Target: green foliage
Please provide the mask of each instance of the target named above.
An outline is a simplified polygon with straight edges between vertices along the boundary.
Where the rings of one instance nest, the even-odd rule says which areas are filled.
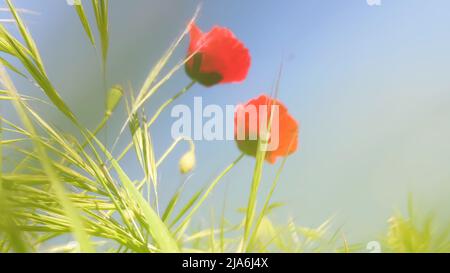
[[[450,251],[450,227],[448,224],[445,226],[439,225],[432,213],[430,213],[420,216],[414,212],[411,203],[408,217],[404,217],[399,213],[397,213],[388,220],[389,226],[387,233],[384,237],[384,242],[386,250],[391,252],[414,253],[440,252],[449,253]]]

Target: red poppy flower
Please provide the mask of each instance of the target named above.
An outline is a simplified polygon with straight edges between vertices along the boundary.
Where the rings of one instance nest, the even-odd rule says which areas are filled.
[[[275,163],[277,158],[287,156],[293,153],[297,150],[298,144],[299,126],[296,120],[289,114],[287,109],[280,101],[271,98],[265,95],[262,95],[242,105],[238,105],[235,112],[234,122],[235,122],[234,136],[239,149],[247,155],[256,156],[258,144],[261,132],[260,128],[260,124],[267,123],[266,128],[270,127],[269,148],[272,144],[272,147],[266,150],[265,160],[272,164]],[[272,112],[273,112],[272,122],[270,123]],[[273,105],[277,108],[272,108]],[[277,111],[272,110],[277,109]]]
[[[241,82],[246,78],[251,62],[248,49],[234,35],[229,29],[221,27],[213,27],[211,31],[207,33],[203,33],[193,22],[190,26],[190,43],[188,51],[188,57],[195,52],[197,52],[186,64],[185,68],[187,73],[191,78],[205,86],[211,86],[220,83],[226,83]]]

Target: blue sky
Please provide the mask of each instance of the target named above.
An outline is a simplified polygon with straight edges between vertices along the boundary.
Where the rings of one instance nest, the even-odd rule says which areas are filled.
[[[371,240],[382,229],[395,208],[404,209],[408,192],[412,192],[421,206],[439,209],[443,214],[448,213],[450,146],[450,84],[448,73],[450,66],[450,16],[450,2],[445,0],[382,0],[381,6],[371,7],[364,0],[230,1],[205,1],[197,24],[206,31],[215,25],[228,26],[246,45],[252,54],[252,67],[245,83],[206,88],[197,86],[178,102],[192,106],[194,96],[202,96],[205,102],[223,105],[243,102],[264,92],[270,94],[281,63],[283,68],[279,97],[301,123],[300,150],[289,159],[274,199],[288,204],[273,217],[283,224],[290,215],[301,225],[316,226],[334,214],[337,225],[343,224],[345,233],[358,240]],[[62,1],[47,0],[31,1],[17,0],[15,5],[37,11],[40,15],[27,15],[26,20],[41,49],[50,77],[64,97],[86,123],[92,126],[101,115],[98,105],[103,105],[98,57],[86,39],[73,10]],[[120,83],[138,90],[150,68],[182,30],[200,1],[152,0],[137,0],[129,1],[111,0],[111,45],[108,80],[110,85]],[[206,184],[240,153],[233,142],[197,142],[198,166],[188,183],[192,191]],[[227,204],[229,217],[236,221],[241,216],[233,211],[244,205],[250,184],[254,159],[246,158],[219,186],[209,204],[220,211],[225,193],[231,201]],[[177,161],[188,146],[183,146],[160,168],[161,196],[165,201],[185,178],[177,173]],[[173,121],[168,110],[152,129],[157,154],[161,154],[170,144],[170,127]],[[190,82],[181,70],[148,104],[149,111]],[[277,166],[266,165],[263,187],[268,188]],[[138,177],[136,161],[130,156],[123,164]],[[111,135],[122,125],[123,118],[119,115],[110,127]],[[174,55],[172,66],[185,55],[186,43]],[[64,122],[55,114],[54,122],[64,128]],[[19,83],[20,88],[34,92],[26,83]],[[206,205],[201,218],[210,215]]]

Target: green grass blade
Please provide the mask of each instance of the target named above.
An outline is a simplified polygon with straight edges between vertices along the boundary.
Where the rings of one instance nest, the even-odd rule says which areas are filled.
[[[173,221],[171,221],[170,227],[173,227],[192,207],[197,201],[203,192],[203,189],[201,189],[197,191],[184,206],[175,217]]]
[[[74,5],[75,11],[76,9],[77,14],[85,32],[89,39],[92,45],[95,47],[95,42],[90,25],[85,12],[82,2],[80,0],[80,3],[76,5]]]
[[[287,160],[287,157],[284,157],[281,165],[277,171],[276,176],[273,182],[270,190],[268,196],[267,196],[263,207],[257,219],[251,236],[246,251],[251,250],[254,240],[263,219],[266,215],[270,208],[270,203],[271,199],[279,180],[281,174]]]
[[[177,243],[170,232],[167,227],[159,217],[155,211],[151,208],[142,195],[128,177],[117,162],[113,159],[110,160],[112,164],[124,186],[129,193],[132,197],[137,203],[142,211],[144,216],[147,221],[147,227],[152,237],[158,245],[161,251],[166,252],[179,252],[179,249]]]
[[[252,182],[248,202],[245,219],[244,233],[242,245],[242,250],[245,250],[248,238],[251,230],[256,208],[257,195],[262,176],[263,166],[265,158],[265,151],[260,148],[262,144],[259,140],[257,150],[256,161],[254,169]]]
[[[162,219],[166,224],[167,222],[167,221],[170,217],[178,201],[181,194],[181,192],[179,189],[172,197],[169,202],[163,214]]]
[[[100,41],[102,52],[102,57],[103,65],[106,66],[107,59],[108,55],[109,45],[109,33],[108,10],[108,0],[92,0],[92,3],[96,20],[97,26],[100,36]]]
[[[15,19],[20,32],[26,43],[28,48],[31,52],[33,56],[36,60],[38,65],[41,70],[45,70],[44,69],[43,63],[41,57],[34,40],[30,34],[18,13],[16,9],[12,3],[11,0],[6,0],[7,3],[14,18]]]
[[[1,63],[6,67],[10,69],[12,71],[16,73],[25,78],[26,78],[26,75],[24,74],[18,69],[6,60],[4,58],[0,57],[0,63]]]

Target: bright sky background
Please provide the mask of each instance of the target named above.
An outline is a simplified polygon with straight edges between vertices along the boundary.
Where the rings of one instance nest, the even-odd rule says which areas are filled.
[[[274,218],[283,225],[291,215],[299,225],[316,226],[334,215],[337,227],[342,224],[347,238],[364,241],[374,240],[385,227],[388,218],[396,208],[404,211],[408,192],[413,192],[418,206],[437,210],[444,216],[449,214],[450,172],[450,51],[450,0],[382,0],[381,7],[368,6],[365,0],[318,0],[286,1],[255,0],[251,1],[228,0],[224,1],[205,1],[197,24],[205,31],[218,24],[229,28],[249,47],[252,57],[252,66],[247,80],[243,84],[217,86],[209,89],[198,86],[178,101],[191,106],[194,96],[202,96],[205,103],[224,105],[243,102],[264,92],[270,93],[281,63],[284,63],[279,97],[288,107],[293,116],[301,122],[301,149],[289,159],[274,200],[286,203],[286,207],[276,212]],[[39,46],[51,78],[65,99],[86,124],[94,127],[102,114],[103,104],[98,57],[86,38],[73,9],[60,0],[33,1],[15,0],[16,6],[34,10],[40,15],[27,15],[26,20]],[[184,0],[111,0],[111,45],[108,80],[110,85],[119,83],[139,89],[151,67],[180,32],[194,12],[198,1]],[[212,205],[220,214],[225,194],[227,196],[227,216],[237,222],[240,218],[235,209],[245,206],[254,162],[254,158],[246,158],[221,183],[200,216],[207,219]],[[193,191],[208,183],[239,154],[234,142],[197,142],[198,166],[187,187]],[[160,192],[164,204],[185,178],[178,173],[177,163],[187,146],[181,146],[160,169],[161,187]],[[167,112],[151,129],[158,156],[171,144],[170,128],[173,121]],[[190,82],[183,70],[148,103],[149,116],[156,106]],[[268,188],[277,166],[265,165],[264,188]],[[122,164],[139,178],[137,163],[131,155]],[[111,136],[123,124],[123,116],[118,115],[110,128]],[[172,65],[183,58],[187,45],[185,41],[172,60]],[[54,115],[54,122],[64,128],[62,118]],[[37,95],[26,83],[18,86]]]

